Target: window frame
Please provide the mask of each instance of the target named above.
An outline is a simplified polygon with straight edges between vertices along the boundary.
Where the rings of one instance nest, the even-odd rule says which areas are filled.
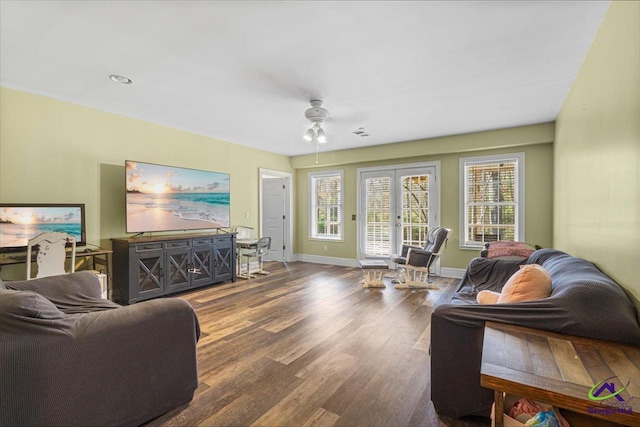
[[[459,220],[460,232],[459,249],[476,250],[483,248],[485,243],[472,240],[468,234],[468,183],[467,168],[471,166],[484,165],[490,165],[508,162],[515,162],[515,171],[514,176],[515,180],[514,197],[516,214],[514,220],[514,237],[515,241],[525,241],[525,152],[459,158],[459,170],[460,216]]]
[[[309,189],[309,222],[308,233],[309,239],[315,240],[332,241],[343,241],[344,231],[344,170],[330,170],[332,171],[310,172],[308,181]],[[317,218],[316,214],[318,206],[316,192],[316,178],[339,177],[340,181],[340,202],[337,206],[339,211],[337,223],[339,227],[339,234],[335,235],[323,234],[317,234]]]

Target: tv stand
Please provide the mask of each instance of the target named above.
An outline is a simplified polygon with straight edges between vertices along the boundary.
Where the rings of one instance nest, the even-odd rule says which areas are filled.
[[[236,233],[209,234],[186,234],[131,238],[112,239],[113,251],[113,284],[112,299],[117,303],[128,304],[229,280],[236,281]]]

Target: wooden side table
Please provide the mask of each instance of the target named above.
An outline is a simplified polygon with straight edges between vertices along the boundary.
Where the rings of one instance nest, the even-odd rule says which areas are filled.
[[[532,399],[600,419],[631,426],[640,426],[640,348],[606,341],[597,340],[493,322],[485,324],[481,373],[481,386],[495,390],[495,427],[503,427],[503,397],[505,392]]]

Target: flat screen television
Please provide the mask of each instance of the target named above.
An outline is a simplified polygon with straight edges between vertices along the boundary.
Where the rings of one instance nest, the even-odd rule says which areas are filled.
[[[28,240],[36,235],[46,232],[65,232],[75,237],[77,247],[86,245],[85,204],[40,204],[0,203],[0,252],[17,252],[26,251]]]
[[[230,222],[230,174],[134,161],[127,160],[125,164],[126,176],[126,233],[139,233],[159,231],[178,231],[229,228]]]

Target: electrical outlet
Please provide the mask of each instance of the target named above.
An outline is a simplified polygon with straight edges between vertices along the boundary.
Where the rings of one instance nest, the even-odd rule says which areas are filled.
[[[245,213],[245,218],[248,219],[249,217],[249,213],[247,210]]]
[[[328,250],[328,248],[326,244],[324,247],[324,252],[327,252]]]

